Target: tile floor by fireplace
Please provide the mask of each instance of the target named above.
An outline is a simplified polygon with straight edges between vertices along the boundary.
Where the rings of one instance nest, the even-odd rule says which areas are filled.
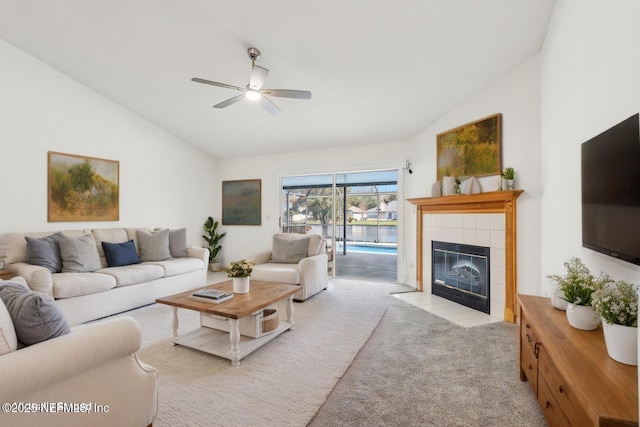
[[[464,327],[470,327],[484,325],[491,323],[503,321],[501,319],[461,305],[441,297],[424,292],[409,292],[394,294],[394,296],[438,316]]]

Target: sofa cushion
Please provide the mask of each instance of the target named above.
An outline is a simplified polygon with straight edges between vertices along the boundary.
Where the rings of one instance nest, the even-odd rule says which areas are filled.
[[[150,281],[164,277],[164,270],[161,266],[145,263],[121,267],[111,267],[102,269],[97,272],[102,274],[111,276],[115,279],[117,287],[132,285]]]
[[[62,266],[58,237],[57,233],[49,236],[41,238],[36,238],[25,236],[27,252],[26,262],[30,264],[44,267],[53,273],[61,272]]]
[[[139,230],[138,229],[137,234],[140,258],[144,261],[160,261],[170,259],[171,255],[169,247],[169,229],[151,231]]]
[[[169,235],[169,245],[170,253],[171,257],[176,258],[182,258],[188,256],[187,251],[187,245],[186,228],[170,230]]]
[[[100,258],[105,256],[102,244],[103,240],[104,241],[112,243],[122,243],[131,240],[128,236],[126,230],[122,228],[107,228],[103,229],[92,229],[91,231],[94,237]],[[102,266],[107,266],[107,262],[106,259]]]
[[[273,236],[271,260],[269,262],[276,263],[297,264],[299,261],[308,256],[309,242],[309,236],[297,237],[301,235],[298,235],[277,234]]]
[[[108,267],[113,267],[124,266],[141,263],[141,260],[136,251],[133,239],[122,243],[114,243],[103,241],[102,245]]]
[[[0,300],[0,356],[17,350],[18,341],[12,320],[8,311],[1,299]]]
[[[174,276],[204,269],[203,263],[200,259],[192,258],[177,258],[175,259],[146,263],[160,266],[163,268],[165,277]]]
[[[300,275],[297,269],[297,264],[266,263],[264,264],[258,264],[254,266],[252,274],[252,279],[271,282],[275,282],[287,284],[300,284]]]
[[[310,240],[309,238],[308,256],[314,256],[325,252],[325,239],[321,235],[313,234],[309,236]]]
[[[59,237],[60,252],[62,260],[62,271],[67,272],[89,272],[97,270],[102,267],[95,240],[92,234],[85,234],[79,237],[66,235],[60,232]]]
[[[116,287],[116,281],[112,276],[95,272],[88,273],[59,273],[52,276],[53,286],[53,294],[55,299],[71,298],[83,295],[91,294],[105,291]]]
[[[70,328],[61,310],[53,300],[43,295],[24,288],[20,283],[3,282],[0,286],[0,297],[3,301],[14,325],[17,338],[24,345],[31,345],[69,333]]]

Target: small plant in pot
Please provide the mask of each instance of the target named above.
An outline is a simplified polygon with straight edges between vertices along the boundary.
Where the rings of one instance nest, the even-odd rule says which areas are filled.
[[[591,305],[593,293],[612,281],[610,277],[603,273],[597,278],[593,276],[589,270],[582,262],[579,258],[574,257],[568,262],[563,263],[567,270],[567,274],[563,276],[557,275],[549,275],[548,278],[552,279],[557,285],[561,292],[561,296],[568,302],[566,309],[567,318],[570,324],[577,329],[588,330],[596,329],[600,322],[600,317],[596,314]]]
[[[232,278],[233,286],[233,293],[248,293],[250,289],[250,278],[255,262],[249,259],[242,259],[240,260],[231,262],[229,267],[223,270],[227,272],[228,276]]]
[[[219,242],[227,233],[218,234],[217,230],[219,223],[211,217],[209,217],[203,225],[203,229],[207,235],[201,235],[207,244],[206,248],[209,249],[209,267],[210,271],[220,271],[221,263],[217,258],[219,253],[222,248]]]
[[[618,362],[635,366],[638,362],[637,330],[638,320],[638,286],[622,281],[608,283],[592,294],[592,305],[597,313],[602,318],[605,341],[609,356]]]
[[[515,177],[515,169],[512,167],[506,167],[502,172],[502,177],[506,182],[507,183],[507,187],[509,190],[513,189],[513,184]]]

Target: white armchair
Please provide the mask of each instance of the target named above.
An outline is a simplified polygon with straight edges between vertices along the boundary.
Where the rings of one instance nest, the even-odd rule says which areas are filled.
[[[131,317],[121,317],[73,327],[70,333],[19,349],[13,323],[4,304],[0,299],[0,345],[0,355],[0,402],[4,403],[0,418],[0,426],[124,426],[138,427],[151,426],[157,414],[157,371],[139,360],[136,353],[141,345],[141,331],[137,322]]]
[[[252,279],[263,281],[299,285],[302,289],[294,295],[294,300],[303,301],[327,288],[328,280],[328,257],[326,251],[326,243],[322,236],[284,233],[278,233],[273,236],[272,249],[256,254],[252,257],[256,263],[253,269]]]

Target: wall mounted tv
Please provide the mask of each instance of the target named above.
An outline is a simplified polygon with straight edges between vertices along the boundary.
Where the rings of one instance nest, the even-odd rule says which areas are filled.
[[[582,213],[582,235],[583,247],[635,264],[640,265],[640,132],[639,115],[636,114],[582,144],[581,149]]]

